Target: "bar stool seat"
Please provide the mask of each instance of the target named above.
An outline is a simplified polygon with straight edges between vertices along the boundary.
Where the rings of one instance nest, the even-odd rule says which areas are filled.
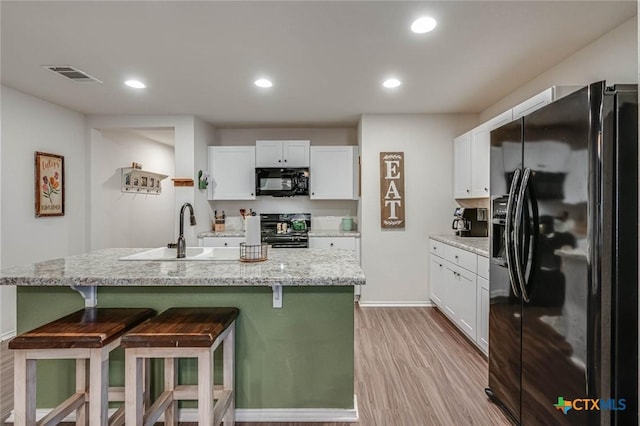
[[[238,308],[204,308],[171,308],[150,320],[138,326],[124,336],[121,343],[125,350],[125,362],[126,380],[125,385],[126,425],[153,425],[164,412],[164,426],[176,425],[178,420],[178,400],[196,400],[198,404],[199,425],[217,425],[223,421],[226,426],[235,423],[234,367],[235,349],[235,321],[239,313]],[[164,390],[145,413],[142,401],[142,379],[144,375],[143,361],[150,358],[164,358]],[[179,385],[177,381],[178,358],[197,358],[198,366],[198,385]],[[223,343],[223,382],[222,389],[214,391],[214,350]]]
[[[14,383],[14,408],[16,425],[53,425],[59,423],[72,412],[76,411],[77,424],[106,425],[108,421],[108,401],[124,401],[124,390],[120,388],[109,388],[108,379],[109,353],[119,346],[122,335],[144,321],[154,316],[156,312],[152,309],[142,308],[93,308],[83,309],[17,336],[9,342],[9,348],[14,351],[15,378]],[[74,394],[45,416],[41,421],[36,423],[36,359],[76,359],[76,390]],[[112,416],[112,424],[121,424],[124,419],[124,406]]]

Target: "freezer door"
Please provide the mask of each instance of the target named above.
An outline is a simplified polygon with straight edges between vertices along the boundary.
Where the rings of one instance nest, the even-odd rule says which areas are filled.
[[[556,407],[560,398],[565,401],[592,397],[594,390],[589,388],[588,365],[593,355],[587,350],[596,324],[588,318],[597,314],[591,306],[589,252],[589,207],[593,200],[589,190],[590,156],[593,148],[589,146],[590,134],[590,114],[589,91],[586,87],[525,117],[523,130],[524,142],[523,169],[529,173],[528,187],[523,192],[521,238],[521,259],[524,278],[522,320],[522,386],[521,421],[523,425],[554,424],[589,425],[598,423],[598,411],[569,410],[566,414]]]

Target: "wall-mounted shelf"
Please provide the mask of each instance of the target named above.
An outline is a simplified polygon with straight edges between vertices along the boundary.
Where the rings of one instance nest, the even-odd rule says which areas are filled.
[[[122,172],[121,183],[121,191],[127,193],[160,194],[162,191],[161,181],[169,176],[157,173],[129,167],[121,168]]]
[[[175,188],[176,187],[193,187],[194,185],[194,179],[188,178],[172,178],[173,183]]]

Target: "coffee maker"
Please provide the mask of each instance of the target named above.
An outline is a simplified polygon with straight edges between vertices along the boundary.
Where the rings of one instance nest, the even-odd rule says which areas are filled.
[[[462,237],[488,237],[488,227],[487,208],[469,208],[457,207],[454,212],[454,219],[452,225],[452,229],[456,231],[456,235]]]

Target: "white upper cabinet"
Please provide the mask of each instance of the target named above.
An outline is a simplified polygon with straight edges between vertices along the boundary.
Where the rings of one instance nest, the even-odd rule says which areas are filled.
[[[357,199],[357,173],[358,147],[350,146],[312,146],[310,155],[311,159],[310,174],[310,199]]]
[[[209,200],[251,200],[255,199],[255,146],[216,146],[208,148],[209,162],[209,171],[211,180],[209,184]]]
[[[488,121],[472,130],[471,143],[471,155],[470,159],[471,175],[471,198],[482,198],[489,197],[490,193],[489,185],[490,179],[490,132],[499,127],[512,121],[512,111],[509,110]]]
[[[517,119],[526,115],[552,102],[554,95],[553,88],[549,88],[516,106],[512,109],[513,113],[513,119]]]
[[[489,198],[490,190],[489,184],[491,167],[490,162],[490,132],[501,126],[526,115],[578,89],[580,86],[553,86],[486,122],[466,133],[454,139],[454,198]],[[512,169],[520,166],[520,155],[509,155],[509,148],[506,142],[503,146],[503,164],[499,169]],[[513,154],[519,153],[521,149],[519,144],[514,144]],[[504,188],[496,188],[496,193],[505,192]]]
[[[279,140],[258,140],[255,147],[256,159],[256,167],[281,167],[292,168],[309,167],[310,140],[289,140],[285,141]]]
[[[471,198],[471,132],[468,132],[454,139],[454,194],[454,198]]]

